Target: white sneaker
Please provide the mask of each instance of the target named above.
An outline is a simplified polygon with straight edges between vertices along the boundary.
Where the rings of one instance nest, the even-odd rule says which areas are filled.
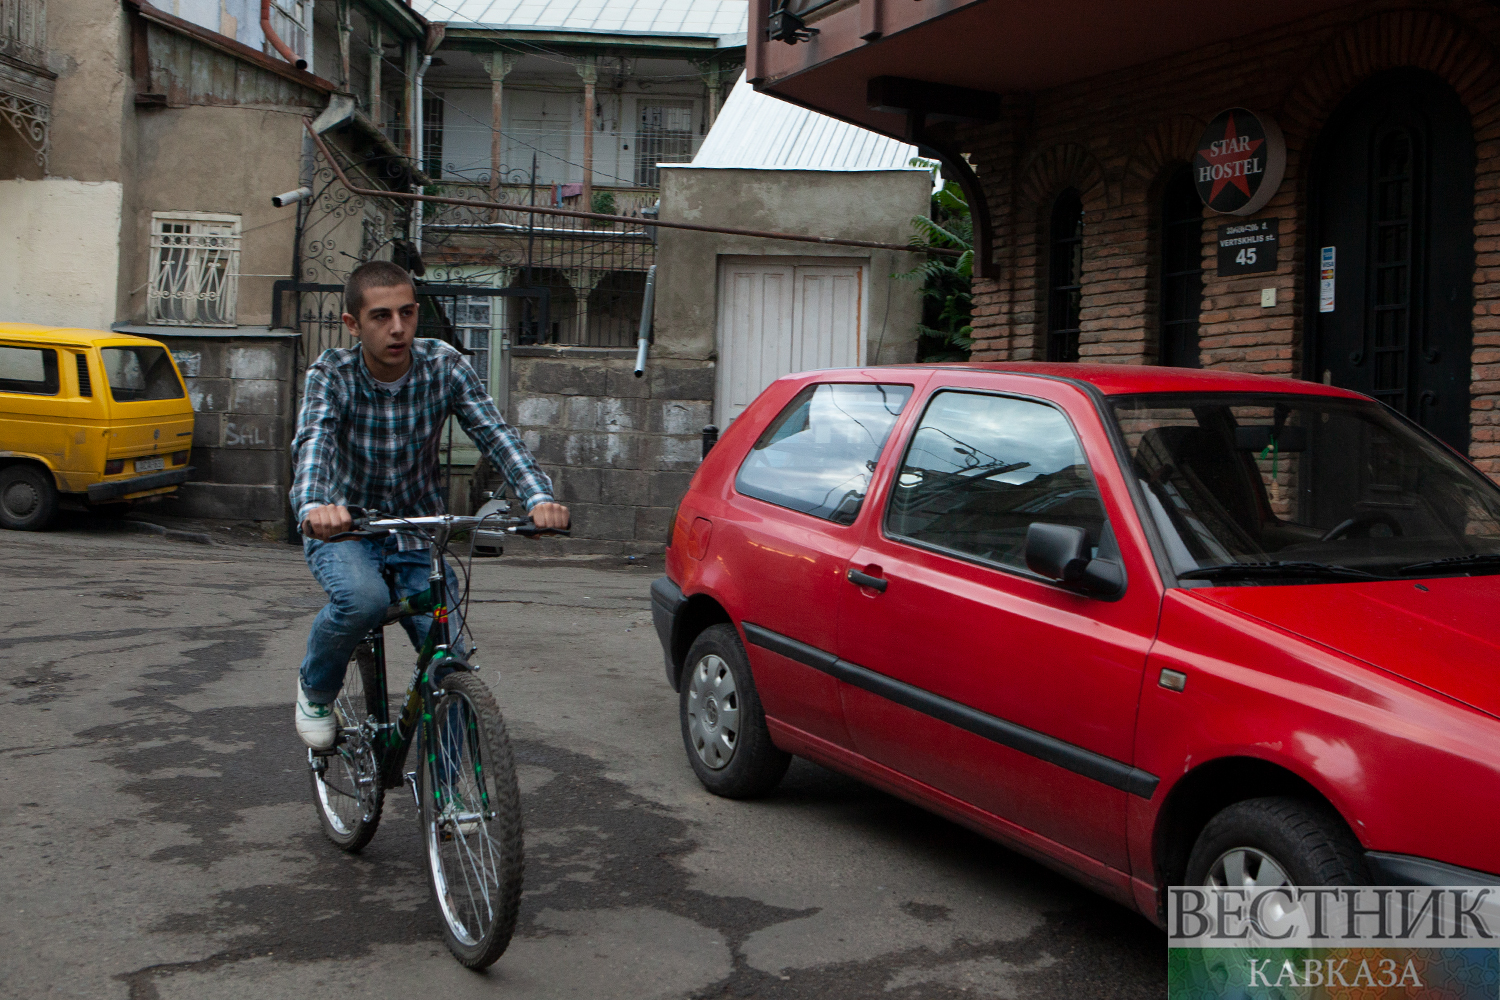
[[[324,750],[333,746],[337,736],[338,726],[330,706],[310,703],[298,679],[297,686],[297,695],[295,713],[296,730],[306,745],[315,750]]]

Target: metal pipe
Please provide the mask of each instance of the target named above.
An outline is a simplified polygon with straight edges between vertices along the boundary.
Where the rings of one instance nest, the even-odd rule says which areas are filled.
[[[638,349],[634,373],[635,377],[639,378],[644,376],[648,346],[653,338],[654,283],[657,265],[653,264],[648,268],[638,335]]]
[[[425,75],[432,61],[432,56],[430,52],[424,54],[414,79],[413,148],[414,158],[419,170],[425,171],[426,138],[425,133],[424,82]],[[422,247],[423,212],[424,205],[418,201],[414,206],[413,216],[415,224],[409,236],[419,255]],[[451,485],[451,453],[449,476]]]
[[[507,211],[641,225],[647,228],[663,228],[837,246],[845,246],[954,257],[961,257],[962,251],[947,248],[822,237],[654,220],[648,223],[639,218],[516,204],[372,189],[355,186],[344,173],[331,152],[312,128],[311,119],[304,119],[305,126],[312,135],[339,180],[350,193],[362,196]]]
[[[283,58],[300,70],[306,70],[308,65],[306,60],[299,58],[276,33],[272,26],[271,19],[271,0],[261,0],[261,11],[260,22],[266,39]]]

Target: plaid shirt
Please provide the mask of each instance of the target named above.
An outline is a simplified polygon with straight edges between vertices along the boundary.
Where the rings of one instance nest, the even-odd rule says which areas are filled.
[[[301,521],[313,507],[331,504],[354,505],[402,516],[434,515],[446,511],[439,488],[440,433],[451,413],[525,503],[526,510],[553,499],[551,482],[513,429],[504,420],[472,368],[454,347],[434,339],[415,339],[411,348],[412,365],[406,383],[394,394],[379,387],[364,364],[360,346],[327,350],[309,368],[294,446],[295,474],[289,498]],[[425,549],[426,541],[407,532],[397,533],[401,550]]]

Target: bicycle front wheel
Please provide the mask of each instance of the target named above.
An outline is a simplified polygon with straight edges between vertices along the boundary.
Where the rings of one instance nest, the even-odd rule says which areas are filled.
[[[340,729],[340,737],[334,753],[316,759],[323,767],[314,767],[311,774],[311,787],[321,826],[328,839],[347,853],[357,853],[374,837],[380,819],[384,793],[372,740],[373,730],[364,724],[371,714],[369,694],[374,696],[375,652],[371,643],[362,641],[351,658],[344,685],[332,707]]]
[[[421,755],[419,798],[430,880],[450,951],[467,968],[482,969],[495,962],[507,948],[515,928],[522,889],[523,840],[519,792],[512,753],[504,722],[492,694],[476,675],[461,671],[448,675],[434,704]]]

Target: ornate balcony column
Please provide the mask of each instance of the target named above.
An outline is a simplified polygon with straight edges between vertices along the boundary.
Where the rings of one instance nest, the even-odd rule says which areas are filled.
[[[497,51],[480,55],[479,59],[491,79],[491,133],[489,194],[491,201],[498,201],[502,174],[503,141],[502,136],[502,120],[504,81],[515,65],[517,55]]]
[[[598,74],[596,58],[587,57],[578,61],[575,67],[584,84],[584,108],[583,123],[584,133],[582,211],[593,212],[592,204],[594,164],[595,90]]]

